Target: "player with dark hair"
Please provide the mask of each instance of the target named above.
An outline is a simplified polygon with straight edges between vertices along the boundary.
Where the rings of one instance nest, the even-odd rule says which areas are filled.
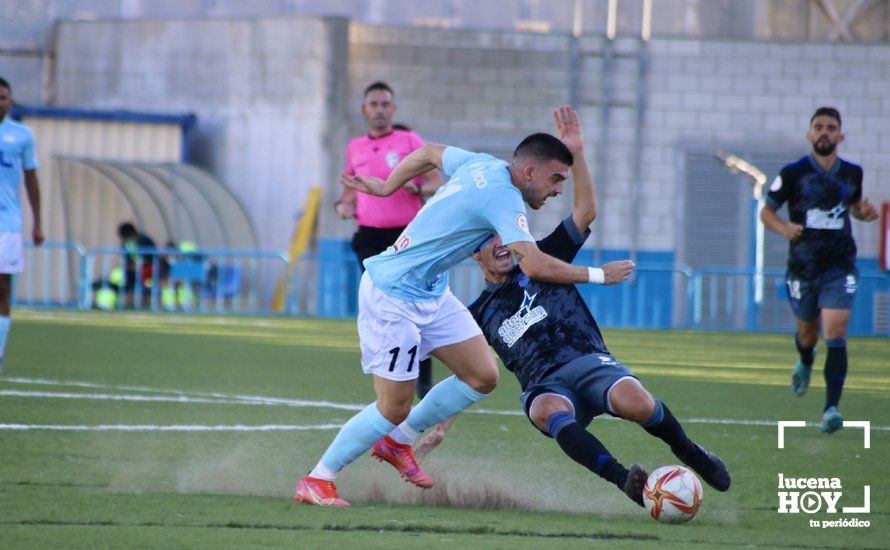
[[[837,409],[848,368],[845,336],[859,279],[855,263],[857,250],[852,233],[850,216],[868,223],[878,218],[877,210],[862,194],[863,168],[838,157],[837,146],[844,141],[840,112],[832,107],[819,107],[811,117],[807,139],[812,146],[812,153],[783,168],[770,187],[760,218],[767,228],[790,240],[786,277],[789,300],[796,319],[795,344],[800,357],[792,372],[791,389],[796,396],[803,396],[808,389],[821,325],[827,349],[824,370],[826,397],[820,429],[823,433],[832,433],[843,427],[843,420]],[[787,201],[790,221],[784,222],[776,213]]]
[[[393,245],[383,253],[366,260],[360,291],[358,324],[364,372],[373,375],[377,400],[346,422],[316,466],[297,484],[295,498],[304,503],[327,506],[348,506],[339,496],[333,481],[338,472],[373,447],[372,455],[393,465],[404,479],[421,487],[433,486],[430,477],[416,464],[411,445],[419,434],[479,401],[496,387],[499,372],[480,329],[468,311],[448,290],[448,270],[478,250],[492,235],[497,233],[519,262],[521,270],[530,278],[563,283],[606,282],[603,270],[572,265],[540,252],[529,232],[524,202],[537,210],[550,197],[561,194],[573,157],[561,141],[551,136],[539,135],[518,150],[510,163],[482,154],[429,143],[408,155],[386,179],[343,174],[342,184],[380,196],[389,195],[415,177],[432,169],[442,169],[451,179],[428,202]],[[456,374],[436,384],[415,408],[411,408],[417,371],[415,362],[433,354]],[[571,110],[563,106],[554,113],[559,129]]]
[[[19,189],[23,178],[32,213],[32,226],[31,237],[35,245],[40,245],[44,239],[40,206],[40,197],[34,139],[31,130],[26,126],[12,120],[8,115],[13,103],[11,86],[7,80],[0,78],[0,371],[2,371],[4,351],[11,324],[11,295],[12,275],[21,273],[24,267],[22,233],[22,216]]]
[[[511,250],[496,236],[473,256],[482,269],[487,287],[469,308],[488,341],[506,366],[517,378],[523,390],[520,400],[529,419],[544,435],[554,439],[566,455],[615,485],[637,504],[643,505],[642,490],[647,478],[647,472],[637,463],[626,469],[586,427],[594,417],[606,413],[640,424],[646,431],[668,444],[675,455],[719,491],[727,491],[731,482],[727,468],[718,457],[690,440],[667,406],[648,392],[634,375],[607,350],[597,323],[574,285],[532,280],[515,265]],[[574,205],[572,213],[549,235],[536,243],[541,251],[567,262],[573,260],[590,233],[589,226],[596,217],[596,203],[593,179],[584,158],[583,138],[578,118],[574,116],[566,119],[560,135],[573,154]],[[635,265],[624,259],[602,265],[607,285],[625,281]],[[417,445],[416,454],[422,457],[443,439],[445,427],[438,427]]]
[[[443,183],[437,170],[431,170],[388,197],[380,197],[356,191],[345,186],[334,206],[336,212],[343,219],[354,218],[357,226],[351,244],[362,272],[366,269],[363,264],[365,260],[382,252],[392,245],[408,224],[422,207],[424,195],[432,195]],[[372,176],[383,179],[387,178],[399,161],[424,144],[423,138],[406,127],[397,127],[392,121],[397,109],[392,88],[385,82],[378,81],[370,84],[364,90],[361,111],[367,123],[367,133],[350,140],[346,152],[346,173],[351,175]],[[416,388],[418,397],[422,398],[432,385],[431,359],[424,359],[419,366],[420,371]]]

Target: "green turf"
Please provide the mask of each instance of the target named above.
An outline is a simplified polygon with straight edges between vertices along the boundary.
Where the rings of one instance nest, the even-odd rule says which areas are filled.
[[[348,510],[317,509],[295,503],[290,497],[295,480],[316,462],[336,430],[241,432],[0,431],[0,548],[91,547],[366,547],[562,548],[607,544],[613,548],[824,547],[887,548],[889,487],[885,472],[890,442],[890,423],[890,342],[885,339],[850,339],[850,372],[841,409],[847,420],[871,420],[871,449],[862,450],[863,430],[847,429],[828,437],[812,427],[789,430],[785,450],[776,449],[776,425],[719,424],[712,420],[818,420],[824,393],[820,366],[808,395],[795,399],[787,385],[795,354],[790,336],[772,335],[608,330],[605,336],[611,351],[682,419],[690,436],[722,455],[733,473],[733,488],[723,495],[706,486],[700,516],[684,527],[655,524],[618,491],[566,458],[552,441],[541,436],[519,415],[463,414],[445,443],[424,464],[439,486],[425,494],[402,483],[390,469],[363,456],[337,479],[344,496],[355,504]],[[335,408],[262,404],[174,402],[176,396],[213,399],[213,393],[364,404],[373,400],[370,380],[360,372],[354,322],[319,320],[181,317],[152,315],[17,311],[0,384],[0,424],[96,425],[311,425],[343,423],[353,413]],[[777,474],[841,478],[844,490],[840,506],[861,506],[863,484],[871,485],[871,514],[777,514]],[[663,444],[632,424],[605,419],[595,421],[591,428],[621,461],[653,467],[677,462]],[[518,383],[504,370],[499,387],[480,408],[518,412]],[[853,517],[872,522],[870,528],[811,529],[808,522]],[[94,395],[165,398],[169,400],[75,399]],[[36,384],[37,378],[65,384]]]

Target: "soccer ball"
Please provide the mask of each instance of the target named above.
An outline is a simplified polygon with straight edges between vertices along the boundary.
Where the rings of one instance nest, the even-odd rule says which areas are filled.
[[[652,472],[649,476],[643,490],[643,498],[645,506],[652,518],[662,523],[678,524],[690,521],[698,513],[702,500],[702,486],[695,474],[683,466],[672,465],[661,467]]]

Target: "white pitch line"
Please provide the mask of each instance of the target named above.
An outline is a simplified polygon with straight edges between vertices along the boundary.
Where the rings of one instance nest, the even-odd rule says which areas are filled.
[[[297,425],[258,425],[254,426],[246,425],[92,425],[56,425],[34,424],[0,424],[0,430],[26,431],[31,430],[74,431],[117,431],[140,432],[162,431],[177,432],[232,431],[236,432],[299,431],[340,429],[341,424]]]
[[[85,399],[152,402],[196,403],[253,405],[330,408],[340,410],[358,411],[364,409],[367,405],[291,399],[239,394],[231,394],[216,392],[190,391],[132,386],[119,386],[73,381],[63,381],[43,379],[0,377],[0,381],[24,384],[53,385],[131,391],[142,391],[160,393],[171,393],[175,396],[160,396],[125,394],[50,392],[39,392],[23,390],[0,390],[0,396]],[[681,420],[686,423],[725,425],[763,426],[776,427],[777,420],[708,418],[690,418]],[[523,411],[474,408],[465,412],[479,414],[507,416],[525,416]],[[890,426],[872,425],[870,429],[880,431],[890,431]],[[600,419],[621,420],[604,414]],[[807,426],[818,426],[818,423],[808,423]]]
[[[309,407],[330,408],[343,410],[358,411],[362,410],[368,405],[359,405],[322,401],[292,399],[216,392],[195,391],[172,389],[164,389],[136,386],[121,386],[75,381],[66,381],[9,377],[0,377],[0,382],[4,381],[23,384],[70,386],[100,389],[108,389],[122,391],[137,391],[155,393],[167,393],[184,396],[195,396],[251,402],[255,402],[259,404],[277,404],[295,407]]]
[[[115,401],[195,403],[216,404],[260,405],[264,403],[237,400],[229,400],[191,397],[187,396],[154,396],[126,394],[82,393],[56,392],[43,392],[20,390],[0,390],[0,396],[26,397],[72,399],[110,400]]]

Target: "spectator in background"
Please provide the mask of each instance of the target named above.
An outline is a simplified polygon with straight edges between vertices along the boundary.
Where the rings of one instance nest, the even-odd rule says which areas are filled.
[[[352,246],[361,268],[364,273],[364,260],[382,252],[392,245],[423,205],[422,197],[432,195],[443,183],[437,170],[431,170],[388,197],[378,197],[345,187],[334,206],[337,213],[343,219],[356,218],[357,230],[352,239]],[[371,176],[385,180],[402,158],[422,146],[424,142],[418,135],[402,125],[395,126],[392,121],[396,110],[393,91],[387,83],[377,81],[371,84],[364,91],[361,111],[368,125],[368,132],[364,135],[353,138],[347,146],[345,172],[350,175]],[[420,361],[418,382],[416,388],[418,396],[422,398],[432,385],[431,359]]]
[[[141,256],[141,263],[139,277],[143,289],[150,290],[154,265],[154,254],[150,252],[156,248],[155,242],[147,236],[138,232],[135,226],[129,222],[119,224],[118,233],[122,246],[126,251],[124,258],[124,290],[128,293],[132,293],[136,287],[137,275],[137,256]],[[142,249],[143,254],[136,254]]]
[[[0,77],[0,372],[2,368],[5,345],[10,328],[11,294],[12,275],[23,272],[22,217],[19,193],[19,187],[22,175],[32,212],[32,237],[34,245],[40,245],[44,240],[41,221],[40,199],[34,139],[30,129],[8,117],[13,103],[11,85],[4,79]]]

